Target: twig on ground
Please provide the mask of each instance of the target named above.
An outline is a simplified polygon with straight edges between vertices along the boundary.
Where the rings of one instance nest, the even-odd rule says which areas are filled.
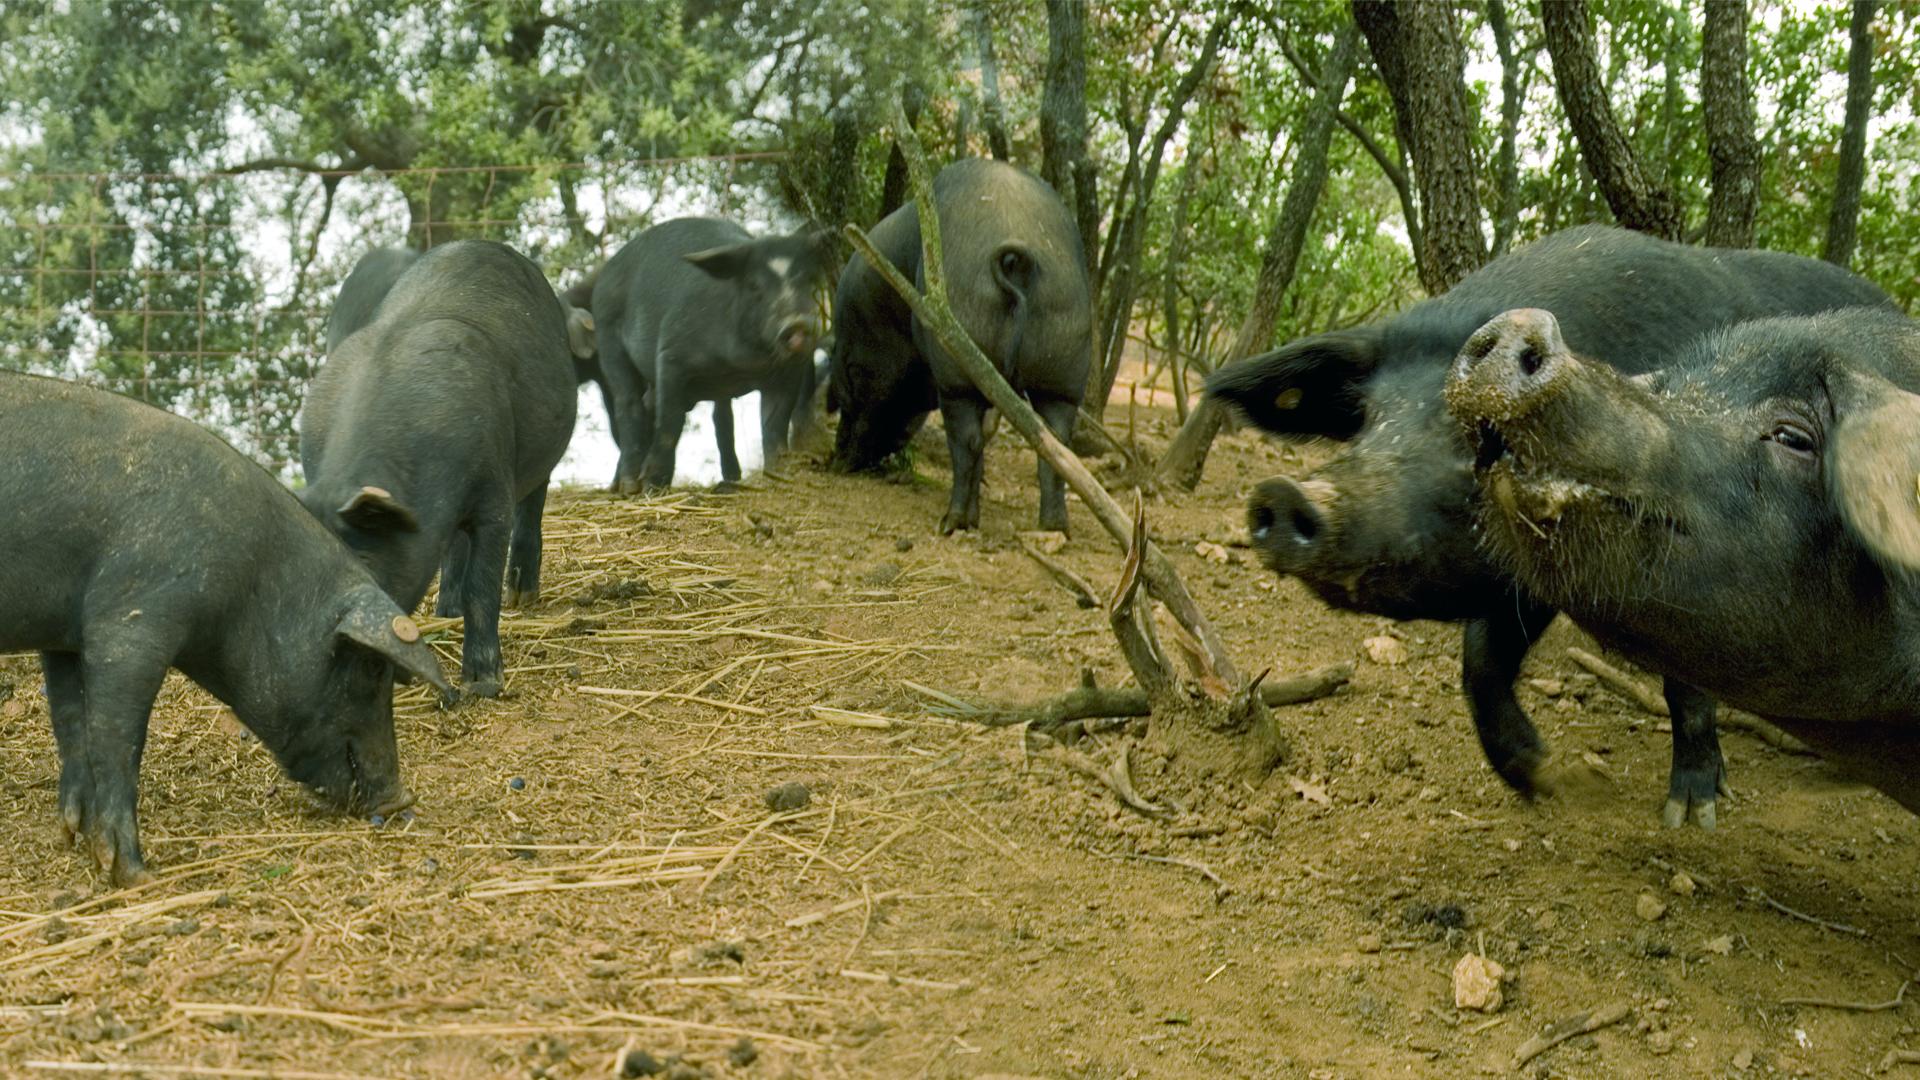
[[[1858,1012],[1875,1012],[1891,1010],[1902,1004],[1905,994],[1916,978],[1920,978],[1920,971],[1902,981],[1894,997],[1884,1002],[1870,1003],[1849,1002],[1829,999],[1807,998],[1790,998],[1780,1001],[1783,1006],[1815,1007]]]
[[[1530,1038],[1515,1050],[1511,1066],[1517,1069],[1556,1046],[1579,1035],[1590,1033],[1623,1021],[1632,1014],[1631,1004],[1618,1002],[1604,1007],[1575,1015],[1550,1026],[1546,1032]]]
[[[869,972],[851,969],[843,969],[838,972],[842,977],[862,981],[927,989],[949,991],[959,991],[971,989],[971,983],[954,983],[876,972]]]
[[[1592,674],[1610,690],[1646,711],[1662,717],[1671,715],[1663,696],[1649,689],[1625,672],[1595,655],[1577,647],[1569,647],[1566,653],[1569,657]]]
[[[1079,607],[1088,609],[1097,608],[1100,604],[1094,587],[1074,571],[1041,552],[1024,536],[1019,541],[1022,550],[1074,597]]]
[[[902,894],[900,889],[891,889],[852,900],[846,901],[831,907],[799,915],[786,921],[785,926],[790,929],[803,927],[824,921],[829,918],[891,899]]]
[[[936,698],[960,717],[996,727],[1030,724],[1035,731],[1049,733],[1074,720],[1114,717],[1142,717],[1152,715],[1147,693],[1138,687],[1083,687],[1033,705],[997,705],[970,703],[942,693]],[[1285,679],[1264,681],[1259,687],[1262,700],[1270,707],[1297,704],[1329,696],[1345,686],[1351,679],[1354,664],[1343,661]],[[932,698],[937,693],[924,687],[909,687]]]
[[[1868,936],[1867,931],[1847,925],[1823,919],[1797,910],[1787,906],[1772,898],[1762,890],[1754,887],[1749,887],[1748,892],[1749,898],[1763,903],[1781,913],[1789,916],[1832,931],[1863,937]]]
[[[1920,1064],[1920,1051],[1903,1049],[1893,1049],[1888,1051],[1878,1064],[1878,1071],[1884,1072],[1899,1064]]]
[[[1171,809],[1144,800],[1133,787],[1129,769],[1119,763],[1126,761],[1127,751],[1123,750],[1115,764],[1104,768],[1085,755],[1065,747],[1056,746],[1049,749],[1049,755],[1068,767],[1104,785],[1116,795],[1124,805],[1138,812],[1154,818],[1171,817]]]

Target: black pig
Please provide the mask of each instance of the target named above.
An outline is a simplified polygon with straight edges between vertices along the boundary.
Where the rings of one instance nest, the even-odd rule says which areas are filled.
[[[1463,685],[1480,741],[1497,773],[1526,794],[1551,787],[1544,746],[1511,690],[1525,654],[1554,616],[1554,608],[1527,593],[1479,553],[1473,523],[1474,489],[1468,447],[1440,401],[1447,369],[1470,334],[1509,307],[1534,306],[1556,311],[1571,343],[1594,360],[1633,374],[1665,364],[1680,345],[1712,329],[1748,318],[1889,303],[1875,286],[1828,263],[1785,254],[1690,247],[1619,229],[1589,225],[1550,236],[1486,265],[1447,292],[1378,323],[1309,337],[1223,369],[1209,380],[1208,392],[1235,404],[1261,428],[1289,437],[1320,436],[1350,442],[1350,447],[1301,483],[1276,478],[1259,485],[1248,507],[1254,543],[1271,569],[1298,577],[1332,606],[1401,618],[1464,620]],[[1710,700],[1684,686],[1668,686],[1676,720],[1669,824],[1692,809],[1707,824],[1723,773]]]
[[[792,416],[812,365],[814,348],[823,331],[816,292],[826,277],[828,255],[823,234],[798,234],[755,239],[733,222],[710,218],[682,218],[648,228],[623,247],[601,270],[591,298],[601,366],[613,396],[620,458],[614,490],[626,493],[669,486],[687,412],[699,401],[713,401],[713,419],[724,483],[737,483],[741,475],[733,438],[732,399],[758,390],[763,396],[762,452],[769,465],[785,451]]]
[[[326,349],[329,354],[351,334],[373,321],[382,302],[403,273],[419,259],[421,253],[407,248],[376,248],[361,256],[342,285],[328,319],[326,331]]]
[[[551,471],[564,453],[574,422],[576,393],[563,308],[537,266],[502,244],[461,240],[432,249],[405,272],[379,306],[376,319],[335,348],[308,393],[300,423],[306,506],[366,559],[380,585],[409,612],[420,602],[443,558],[442,595],[456,598],[464,620],[463,676],[470,691],[495,696],[502,684],[498,626],[503,568],[510,604],[524,607],[538,598],[540,526]]]
[[[948,164],[934,179],[934,198],[940,220],[948,299],[962,326],[1015,390],[1027,398],[1058,439],[1068,442],[1086,386],[1091,350],[1090,292],[1077,228],[1063,203],[1047,184],[1022,169],[982,158]],[[934,405],[941,410],[954,472],[948,507],[940,531],[978,528],[985,398],[880,276],[857,255],[843,272],[835,294],[835,337],[829,407],[841,411],[835,461],[845,469],[872,469],[905,445]],[[916,207],[908,203],[887,216],[870,233],[877,250],[924,290],[925,279]],[[1043,458],[1038,465],[1041,529],[1064,531],[1068,526],[1064,482]]]
[[[0,373],[0,548],[0,652],[40,649],[61,768],[57,801],[67,836],[83,838],[117,885],[147,880],[137,828],[137,780],[152,702],[169,667],[177,668],[233,709],[293,777],[341,808],[390,815],[413,802],[400,777],[391,706],[394,667],[447,689],[439,664],[414,627],[349,550],[322,528],[274,478],[206,430],[165,412],[103,391],[36,376]]]
[[[1547,311],[1514,310],[1491,322],[1467,343],[1445,393],[1475,451],[1487,548],[1535,594],[1562,607],[1610,649],[1767,719],[1917,813],[1920,808],[1920,496],[1920,325],[1885,310],[1854,309],[1809,317],[1759,320],[1710,335],[1659,372],[1632,379],[1576,355]]]

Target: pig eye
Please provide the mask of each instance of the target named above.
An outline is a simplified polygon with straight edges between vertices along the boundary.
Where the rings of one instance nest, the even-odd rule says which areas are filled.
[[[1811,456],[1817,451],[1817,444],[1813,435],[1805,428],[1792,422],[1780,422],[1764,438],[1793,453]]]

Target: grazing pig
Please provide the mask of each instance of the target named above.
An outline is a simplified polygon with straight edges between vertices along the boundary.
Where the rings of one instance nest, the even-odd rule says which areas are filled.
[[[786,449],[789,425],[822,329],[817,291],[825,279],[828,255],[823,234],[796,234],[755,239],[736,224],[715,218],[682,218],[648,228],[623,247],[603,268],[593,289],[592,306],[601,364],[617,410],[620,457],[615,489],[623,493],[669,486],[687,413],[699,401],[714,402],[713,419],[724,483],[736,483],[741,475],[733,439],[732,399],[758,390],[763,396],[763,454],[770,464]]]
[[[0,652],[39,649],[61,768],[57,799],[66,836],[83,839],[119,886],[147,880],[136,827],[138,772],[152,704],[169,667],[177,668],[229,706],[293,777],[344,810],[391,815],[413,802],[400,777],[390,700],[395,666],[447,689],[436,659],[409,620],[347,548],[314,521],[273,477],[212,434],[172,414],[107,392],[42,377],[0,373],[0,548]]]
[[[1302,483],[1272,478],[1256,488],[1248,511],[1254,543],[1269,568],[1298,577],[1332,606],[1401,618],[1464,620],[1463,685],[1481,744],[1497,773],[1523,794],[1551,788],[1545,748],[1512,691],[1522,660],[1555,613],[1479,553],[1473,523],[1474,490],[1468,446],[1440,400],[1447,369],[1469,336],[1491,317],[1512,307],[1535,306],[1555,310],[1575,349],[1629,374],[1664,364],[1682,343],[1718,327],[1749,318],[1889,303],[1875,286],[1825,262],[1777,253],[1696,248],[1609,227],[1587,226],[1550,236],[1490,263],[1444,294],[1375,324],[1308,337],[1221,370],[1209,381],[1208,392],[1236,405],[1259,427],[1289,437],[1325,436],[1351,445]],[[1671,682],[1666,693],[1674,711],[1674,759],[1666,821],[1679,825],[1691,812],[1707,825],[1724,772],[1708,697]]]
[[[327,322],[326,351],[330,355],[340,342],[373,320],[382,302],[400,276],[420,258],[420,252],[406,248],[377,248],[368,252],[359,259],[343,283]]]
[[[418,604],[444,558],[441,592],[464,616],[463,676],[470,692],[497,696],[502,679],[498,632],[503,567],[511,605],[530,605],[538,595],[541,518],[551,471],[564,452],[574,423],[576,392],[562,306],[537,266],[502,244],[462,240],[433,248],[400,277],[370,323],[339,343],[309,390],[300,423],[305,505],[365,559],[382,587],[409,612]]]
[[[1474,447],[1486,547],[1534,594],[1563,608],[1606,645],[1651,668],[1760,715],[1915,812],[1920,812],[1920,460],[1920,325],[1885,310],[1853,309],[1814,316],[1751,321],[1701,339],[1661,371],[1633,379],[1577,355],[1546,311],[1518,310],[1497,317],[1467,342],[1446,389],[1446,402]]]
[[[1015,390],[1027,398],[1056,437],[1067,443],[1085,390],[1091,357],[1091,314],[1089,286],[1077,227],[1061,200],[1046,183],[1019,168],[986,159],[966,159],[944,167],[933,182],[950,303],[962,326]],[[942,533],[978,527],[986,399],[876,271],[857,254],[842,273],[835,295],[835,339],[829,407],[842,413],[834,461],[845,469],[871,469],[902,448],[937,404],[945,426],[953,470],[949,507],[940,524]],[[870,233],[876,249],[919,287],[925,287],[917,209],[910,203],[889,214]],[[1041,529],[1064,531],[1068,523],[1064,482],[1043,458],[1038,466]]]

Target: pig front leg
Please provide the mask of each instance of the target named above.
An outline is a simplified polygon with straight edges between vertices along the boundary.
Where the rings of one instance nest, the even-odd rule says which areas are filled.
[[[962,529],[977,529],[981,512],[979,507],[984,443],[982,425],[985,403],[971,394],[941,395],[939,405],[946,430],[953,473],[949,507],[939,526],[944,535]]]
[[[502,508],[479,515],[472,529],[467,571],[462,584],[463,610],[463,679],[469,692],[476,696],[497,697],[501,691],[503,679],[499,626],[502,581],[507,559],[510,536],[506,508]]]
[[[62,760],[59,807],[67,840],[83,839],[97,862],[119,888],[150,882],[139,844],[137,815],[138,775],[152,703],[167,670],[166,662],[151,660],[143,649],[111,634],[88,635],[87,654],[43,653],[42,659],[56,739]]]
[[[1664,695],[1670,711],[1673,741],[1669,796],[1661,814],[1664,826],[1675,829],[1692,820],[1702,829],[1714,829],[1717,824],[1717,797],[1726,792],[1726,770],[1717,735],[1715,699],[1697,689],[1669,678],[1664,681]]]
[[[1463,686],[1478,737],[1490,765],[1504,781],[1524,796],[1538,794],[1546,780],[1541,771],[1548,755],[1536,729],[1514,695],[1513,686],[1528,650],[1553,620],[1556,610],[1522,596],[1516,599],[1517,611],[1504,610],[1494,616],[1468,621],[1463,632]]]
[[[456,530],[450,539],[441,570],[434,614],[439,617],[456,617],[463,611],[461,591],[465,580],[469,548],[469,540],[464,530]]]
[[[538,601],[542,552],[542,518],[548,491],[548,479],[543,479],[539,486],[515,504],[514,521],[507,567],[506,604],[517,609],[531,608]]]
[[[650,389],[654,408],[654,430],[641,475],[643,486],[648,489],[663,490],[671,486],[679,441],[684,430],[687,413],[695,402],[682,385],[664,380]],[[662,372],[672,369],[664,359],[660,365]]]

